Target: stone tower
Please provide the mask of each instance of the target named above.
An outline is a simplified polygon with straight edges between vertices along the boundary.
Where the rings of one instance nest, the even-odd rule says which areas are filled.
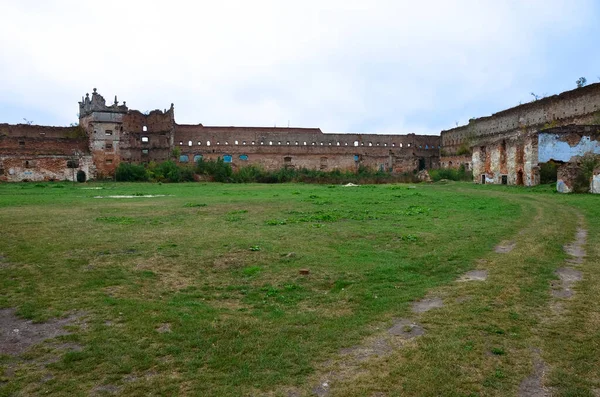
[[[128,107],[124,104],[119,106],[116,95],[113,105],[107,106],[104,98],[103,98],[94,87],[91,99],[88,93],[79,104],[79,125],[85,129],[89,138],[89,146],[94,162],[96,169],[97,176],[100,178],[114,175],[114,172],[120,161],[120,144],[122,139],[124,118],[128,112]]]

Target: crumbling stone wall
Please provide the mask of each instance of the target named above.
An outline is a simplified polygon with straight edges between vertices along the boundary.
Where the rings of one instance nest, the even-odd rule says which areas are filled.
[[[395,172],[408,172],[422,168],[437,168],[439,164],[440,137],[409,134],[403,135],[355,134],[323,134],[320,129],[279,128],[215,127],[175,125],[175,146],[180,148],[183,159],[191,162],[199,156],[207,159],[219,157],[228,159],[234,167],[255,164],[271,170],[286,167],[304,168],[326,170],[355,170],[361,165],[375,169],[388,170]]]
[[[175,151],[181,154],[176,160],[182,163],[192,163],[200,157],[207,159],[221,157],[236,167],[255,164],[270,170],[288,167],[328,170],[355,170],[362,166],[399,173],[439,167],[440,137],[410,134],[401,135],[357,134],[325,134],[318,128],[236,127],[210,127],[201,125],[178,125],[175,121],[173,103],[169,109],[151,111],[147,114],[130,109],[115,98],[110,106],[95,88],[91,94],[86,94],[79,103],[79,127],[50,127],[0,124],[0,154],[4,154],[0,177],[10,180],[28,179],[32,180],[53,179],[64,179],[74,171],[67,166],[67,161],[75,155],[89,178],[112,177],[121,161],[136,163],[160,162],[173,158]],[[8,178],[7,167],[8,163],[12,172]]]
[[[551,161],[560,164],[557,174],[557,191],[564,193],[574,192],[577,180],[579,189],[583,186],[586,191],[589,183],[589,192],[598,193],[600,179],[597,168],[593,169],[594,164],[598,164],[600,156],[600,125],[586,126],[571,125],[544,130],[538,134],[539,156],[540,163]]]
[[[537,149],[535,134],[543,129],[572,124],[587,124],[600,123],[600,84],[597,83],[508,109],[490,116],[470,120],[468,125],[441,132],[443,152],[441,159],[442,164],[448,164],[451,157],[456,155],[461,148],[468,147],[472,149],[472,159],[475,182],[480,183],[486,180],[490,183],[502,183],[502,175],[507,175],[509,183],[520,181],[521,177],[512,172],[523,172],[523,185],[534,185],[539,183]],[[501,146],[504,140],[506,151],[502,153]],[[506,156],[507,162],[500,161],[503,155]]]
[[[27,180],[31,181],[58,180],[72,179],[72,175],[81,169],[88,175],[94,175],[95,170],[91,163],[85,131],[76,126],[70,127],[52,127],[20,124],[16,125],[0,124],[0,180],[15,182]],[[68,162],[72,165],[70,169]]]
[[[600,167],[595,169],[594,168],[592,179],[590,192],[596,194],[600,194]]]
[[[569,162],[574,161],[576,157],[588,154],[600,154],[600,126],[583,126],[571,125],[567,126],[553,128],[542,131],[538,134],[539,148],[539,161],[542,163],[547,162],[552,160],[558,162]]]
[[[0,180],[7,182],[36,181],[65,181],[63,180],[75,181],[76,175],[79,170],[84,171],[87,177],[95,175],[95,171],[92,157],[88,155],[69,156],[57,155],[48,156],[42,155],[29,156],[25,155],[9,155],[11,156],[0,155]]]

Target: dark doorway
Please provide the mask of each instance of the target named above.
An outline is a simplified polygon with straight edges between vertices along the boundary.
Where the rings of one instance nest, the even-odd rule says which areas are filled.
[[[486,175],[482,175],[481,178],[481,183],[484,184],[486,183]]]
[[[508,180],[508,176],[506,175],[502,175],[502,179],[501,181],[502,185],[507,185]]]
[[[419,158],[418,168],[419,170],[420,171],[425,169],[425,159],[423,158]]]
[[[557,179],[558,164],[551,160],[549,162],[540,164],[540,183],[543,184],[556,183]]]
[[[523,176],[523,171],[521,170],[519,170],[517,174],[517,185],[521,185],[520,186],[524,185]]]

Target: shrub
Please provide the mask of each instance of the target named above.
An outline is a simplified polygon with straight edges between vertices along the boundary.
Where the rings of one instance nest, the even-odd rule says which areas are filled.
[[[467,170],[462,163],[458,169],[449,168],[437,169],[429,171],[430,176],[434,182],[444,179],[458,181],[472,181],[473,179],[472,171]]]
[[[594,169],[600,165],[600,156],[592,155],[585,155],[582,159],[580,165],[579,171],[573,182],[573,192],[578,193],[586,193],[590,191],[590,183],[593,173]]]
[[[214,181],[219,182],[228,182],[233,173],[233,171],[229,163],[225,163],[219,156],[216,160],[205,160],[202,158],[199,159],[196,165],[196,173],[203,175],[207,175],[212,177]]]
[[[459,156],[466,155],[472,155],[470,147],[465,143],[463,143],[458,149],[456,154]]]
[[[121,162],[117,168],[115,176],[117,181],[127,181],[131,182],[136,181],[148,181],[148,175],[143,165],[139,165],[135,164]]]
[[[545,184],[552,183],[557,181],[557,171],[558,167],[556,163],[550,160],[549,162],[541,164],[540,169],[540,183]]]
[[[180,167],[173,161],[169,160],[161,163],[151,163],[148,165],[148,169],[151,179],[161,182],[170,182],[174,183],[194,180],[194,171],[189,167]]]

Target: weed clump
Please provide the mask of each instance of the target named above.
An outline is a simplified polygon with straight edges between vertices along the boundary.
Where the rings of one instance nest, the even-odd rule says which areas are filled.
[[[435,182],[439,181],[443,179],[457,181],[473,181],[473,176],[472,171],[467,170],[464,164],[461,164],[458,169],[449,168],[429,170],[430,178]]]

